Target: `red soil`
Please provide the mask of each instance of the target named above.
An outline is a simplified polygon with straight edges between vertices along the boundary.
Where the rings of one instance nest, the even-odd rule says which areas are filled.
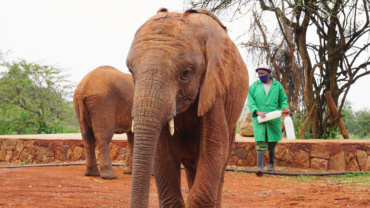
[[[130,190],[131,175],[122,175],[123,167],[113,167],[118,174],[118,179],[114,180],[103,180],[98,177],[83,177],[84,166],[65,166],[63,167],[42,167],[7,169],[0,169],[0,207],[4,206],[31,207],[128,207]],[[227,172],[225,178],[223,201],[223,207],[227,208],[256,207],[345,207],[370,207],[370,187],[329,184],[323,181],[311,182],[289,181],[281,180],[285,177],[275,176],[256,177],[254,174],[249,174],[237,172]],[[158,202],[155,182],[153,177],[151,185],[151,189],[149,203],[149,207],[158,207]],[[188,191],[184,172],[182,172],[182,185],[183,195],[186,200]]]

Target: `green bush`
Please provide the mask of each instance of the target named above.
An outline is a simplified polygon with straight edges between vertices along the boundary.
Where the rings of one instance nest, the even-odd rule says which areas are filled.
[[[353,110],[351,101],[346,101],[342,111],[342,114],[346,115],[342,118],[342,119],[346,127],[347,131],[350,135],[351,140],[352,139],[370,139],[370,110],[365,108],[357,111]]]
[[[64,70],[57,67],[35,63],[28,62],[22,59],[10,62],[5,60],[5,56],[0,50],[0,66],[4,69],[0,73],[0,134],[45,134],[78,132],[79,128],[72,101],[68,100],[72,98],[72,88],[75,86],[66,78],[69,76],[64,74]]]

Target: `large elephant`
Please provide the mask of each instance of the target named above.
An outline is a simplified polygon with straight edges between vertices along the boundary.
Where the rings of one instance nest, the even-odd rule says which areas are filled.
[[[109,144],[115,132],[118,134],[126,133],[128,143],[127,147],[126,164],[124,169],[124,173],[130,174],[132,169],[133,132],[131,132],[132,122],[131,114],[133,102],[133,89],[132,76],[121,72],[113,67],[107,66],[100,66],[86,75],[76,88],[73,100],[76,114],[78,118],[82,136],[85,144],[86,168],[84,176],[100,176],[104,179],[116,179],[117,175],[112,167],[109,148]],[[99,161],[100,173],[98,168],[95,153],[95,142],[97,142],[99,153]]]
[[[249,87],[249,78],[247,69],[235,45],[228,35],[226,28],[217,18],[214,14],[204,9],[187,10],[184,14],[173,12],[169,13],[167,9],[162,8],[137,31],[127,58],[127,66],[133,75],[134,87],[134,100],[132,116],[134,120],[135,138],[130,203],[130,207],[141,208],[148,207],[148,200],[152,166],[154,160],[154,171],[158,192],[160,207],[202,207],[221,207],[222,191],[225,170],[235,137],[237,119],[241,112],[247,96]],[[188,197],[185,204],[181,192],[181,162],[185,168],[189,191]]]

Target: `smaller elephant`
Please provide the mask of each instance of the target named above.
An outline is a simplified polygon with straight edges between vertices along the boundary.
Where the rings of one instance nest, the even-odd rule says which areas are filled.
[[[132,76],[121,72],[113,67],[107,66],[100,66],[86,75],[76,88],[73,101],[75,110],[79,123],[82,135],[85,145],[86,167],[84,174],[86,176],[100,176],[104,179],[116,179],[117,175],[114,171],[112,167],[110,155],[109,144],[114,134],[119,134],[126,133],[128,142],[127,149],[126,164],[123,173],[127,174],[131,174],[132,167],[133,141],[134,136],[131,130],[132,124],[131,113],[133,102],[133,89]],[[98,168],[95,153],[95,143],[97,143],[99,151],[99,160],[100,172]]]

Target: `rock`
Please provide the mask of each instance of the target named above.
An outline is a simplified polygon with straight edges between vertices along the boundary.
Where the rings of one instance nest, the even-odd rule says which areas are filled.
[[[255,152],[249,152],[247,159],[247,164],[250,166],[255,166],[257,163],[257,153]]]
[[[126,154],[127,156],[126,149],[127,148],[123,148],[118,152],[116,160],[122,161],[126,160]]]
[[[322,143],[317,143],[313,148],[310,153],[310,157],[317,158],[325,159],[329,159],[330,158],[331,150],[331,146],[330,144]]]
[[[356,154],[357,156],[358,165],[359,165],[361,170],[364,171],[366,168],[367,156],[368,158],[366,151],[362,150],[357,150]]]
[[[5,161],[8,162],[10,162],[12,159],[12,152],[13,151],[10,150],[6,151]]]
[[[13,152],[12,150],[12,160],[17,160],[19,158],[20,152],[18,150],[14,150]]]
[[[68,148],[66,159],[68,161],[75,161],[74,154],[73,150],[70,148]]]
[[[367,160],[365,168],[365,171],[369,171],[370,169],[370,155],[369,157],[368,155]]]
[[[293,157],[290,152],[291,151],[287,150],[286,151],[282,158],[281,157],[281,161],[285,162],[286,163],[292,163],[293,161]]]
[[[34,145],[34,141],[29,141],[28,143],[27,141],[25,148],[28,148],[29,154],[34,155],[35,155],[38,149],[38,146],[36,145]]]
[[[34,161],[34,156],[30,154],[29,153],[27,160],[29,163],[33,163]]]
[[[346,167],[345,156],[344,157],[344,152],[342,149],[340,152],[330,157],[328,166],[328,170],[331,170],[344,171]]]
[[[28,148],[26,148],[20,153],[19,158],[22,162],[28,159],[30,154],[30,152]]]
[[[293,162],[286,162],[278,159],[277,158],[275,162],[276,166],[287,167],[293,167]]]
[[[46,148],[47,152],[46,150],[45,157],[54,157],[55,156],[54,152],[49,150],[49,148]]]
[[[232,165],[232,166],[237,164],[237,162],[239,158],[235,155],[231,155],[229,158],[228,165]]]
[[[348,164],[352,158],[356,157],[356,148],[354,146],[348,145],[350,146],[345,146],[345,158],[346,164]]]
[[[301,168],[309,168],[310,166],[310,153],[302,150],[298,150],[300,151],[294,156],[293,165],[294,167]]]
[[[233,149],[242,148],[244,149],[245,145],[249,143],[240,142],[236,142],[238,141],[234,142],[234,144]]]
[[[291,156],[295,157],[295,156],[299,151],[300,150],[302,149],[301,145],[300,147],[299,144],[294,144],[294,143],[289,146],[289,151],[291,155]]]
[[[287,148],[281,145],[277,145],[275,151],[275,158],[277,159],[281,159],[284,155],[286,151]]]
[[[328,165],[328,161],[324,159],[315,158],[311,158],[311,168],[321,170],[327,170]]]
[[[16,165],[22,165],[22,161],[20,160],[15,160],[13,164]]]
[[[35,156],[34,154],[34,160],[38,163],[40,163],[44,160],[46,152],[47,152],[47,149],[44,147],[40,147],[37,152]]]
[[[110,156],[111,160],[115,160],[117,158],[118,154],[113,147],[111,150],[110,148]]]
[[[330,155],[331,156],[337,154],[342,150],[342,146],[339,144],[331,144]]]
[[[55,159],[55,157],[47,157],[43,158],[43,163],[53,163]]]
[[[61,161],[66,161],[68,153],[68,146],[66,145],[64,145],[60,148],[55,148],[55,158]]]
[[[239,159],[237,162],[237,166],[255,166],[257,161],[257,154],[254,152],[250,153],[249,152],[247,159]]]
[[[0,161],[4,161],[6,156],[7,152],[5,149],[1,149],[0,152]]]
[[[0,148],[8,151],[12,151],[16,149],[16,144],[17,146],[18,140],[16,139],[9,139],[2,142],[2,148]]]
[[[72,152],[73,152],[76,146],[74,143],[70,143],[69,148]]]
[[[254,136],[253,127],[253,121],[251,112],[248,109],[241,117],[238,122],[239,130],[239,134],[243,136],[247,136],[250,137]]]
[[[357,171],[359,170],[359,166],[357,162],[356,158],[352,158],[348,164],[346,166],[346,170],[349,171]]]
[[[252,143],[247,143],[243,145],[243,149],[248,152],[256,152],[256,146],[254,142]]]
[[[79,160],[82,156],[84,151],[84,148],[80,147],[75,147],[74,152],[74,156],[75,160]]]
[[[248,164],[247,159],[238,159],[236,165],[237,166],[245,166],[243,167],[248,166]]]
[[[74,157],[74,151],[75,147],[76,147],[74,143],[70,143],[69,147],[67,151],[67,153],[66,160],[69,161],[75,161],[76,159]]]
[[[27,143],[27,142],[23,140],[19,140],[16,146],[16,150],[19,152],[23,152],[22,151]]]
[[[234,149],[233,151],[235,152],[236,156],[240,159],[246,159],[248,155],[248,152],[242,149]]]

